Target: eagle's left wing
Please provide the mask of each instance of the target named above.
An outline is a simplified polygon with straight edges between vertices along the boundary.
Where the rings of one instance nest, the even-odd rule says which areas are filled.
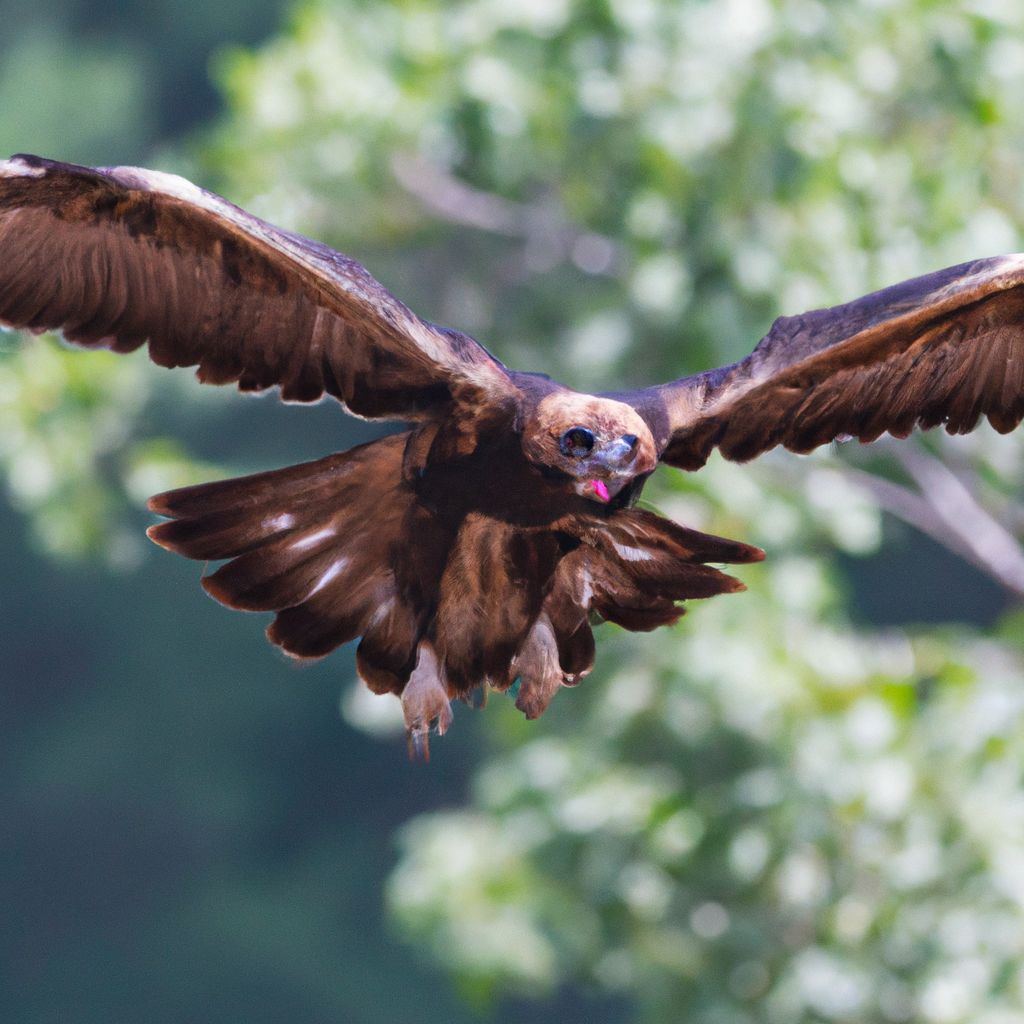
[[[952,267],[875,292],[847,304],[779,319],[750,355],[738,363],[618,397],[631,401],[651,426],[663,461],[687,470],[701,467],[716,446],[728,460],[746,461],[778,445],[802,453],[842,436],[871,442],[885,432],[904,438],[914,429],[943,425],[949,433],[969,433],[984,414],[999,432],[1010,432],[1024,417],[1024,254],[985,259]]]

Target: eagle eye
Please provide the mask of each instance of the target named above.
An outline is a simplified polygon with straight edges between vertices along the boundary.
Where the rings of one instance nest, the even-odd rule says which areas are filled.
[[[583,458],[591,452],[595,443],[594,434],[586,428],[577,426],[569,429],[561,437],[559,443],[560,450],[563,455],[578,458]]]

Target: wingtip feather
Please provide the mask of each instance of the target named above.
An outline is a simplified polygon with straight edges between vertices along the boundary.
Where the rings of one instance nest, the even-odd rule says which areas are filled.
[[[153,513],[165,516],[169,516],[173,515],[168,497],[174,492],[162,492],[149,498],[146,503],[147,509]],[[154,529],[151,526],[150,530]]]
[[[166,550],[177,553],[177,548],[175,542],[169,534],[169,529],[175,525],[172,521],[153,524],[146,529],[146,535],[153,542]],[[160,510],[153,507],[152,500],[147,505],[154,511],[164,513]]]

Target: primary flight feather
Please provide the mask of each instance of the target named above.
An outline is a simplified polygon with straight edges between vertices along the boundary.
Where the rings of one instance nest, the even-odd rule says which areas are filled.
[[[917,278],[831,309],[779,319],[746,360],[651,388],[598,396],[577,393],[543,376],[510,371],[469,336],[423,321],[383,288],[359,263],[318,243],[276,228],[176,176],[134,168],[93,169],[20,155],[0,164],[0,324],[37,331],[58,329],[75,345],[126,352],[145,346],[161,366],[196,366],[200,381],[257,390],[278,386],[283,399],[308,403],[329,394],[359,417],[407,420],[410,430],[311,463],[156,495],[149,506],[167,519],[148,531],[156,543],[194,559],[227,561],[202,581],[209,594],[230,607],[276,613],[267,636],[292,656],[314,659],[358,637],[357,670],[370,690],[400,695],[412,752],[425,756],[430,728],[447,729],[451,700],[518,684],[517,707],[536,718],[561,686],[577,684],[594,665],[593,620],[610,620],[632,630],[649,630],[678,619],[682,601],[742,589],[742,584],[707,563],[756,562],[764,553],[746,544],[699,533],[633,506],[658,461],[692,471],[717,447],[727,459],[746,460],[779,445],[801,453],[844,435],[866,440],[942,424],[952,433],[971,431],[983,414],[1004,433],[1024,417],[1024,255],[984,259]]]

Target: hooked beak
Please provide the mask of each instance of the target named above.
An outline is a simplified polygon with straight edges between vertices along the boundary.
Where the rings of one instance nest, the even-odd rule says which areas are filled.
[[[581,477],[576,484],[576,492],[586,498],[607,504],[636,476],[635,460],[639,442],[636,436],[628,434],[603,444],[589,456],[580,468]]]

